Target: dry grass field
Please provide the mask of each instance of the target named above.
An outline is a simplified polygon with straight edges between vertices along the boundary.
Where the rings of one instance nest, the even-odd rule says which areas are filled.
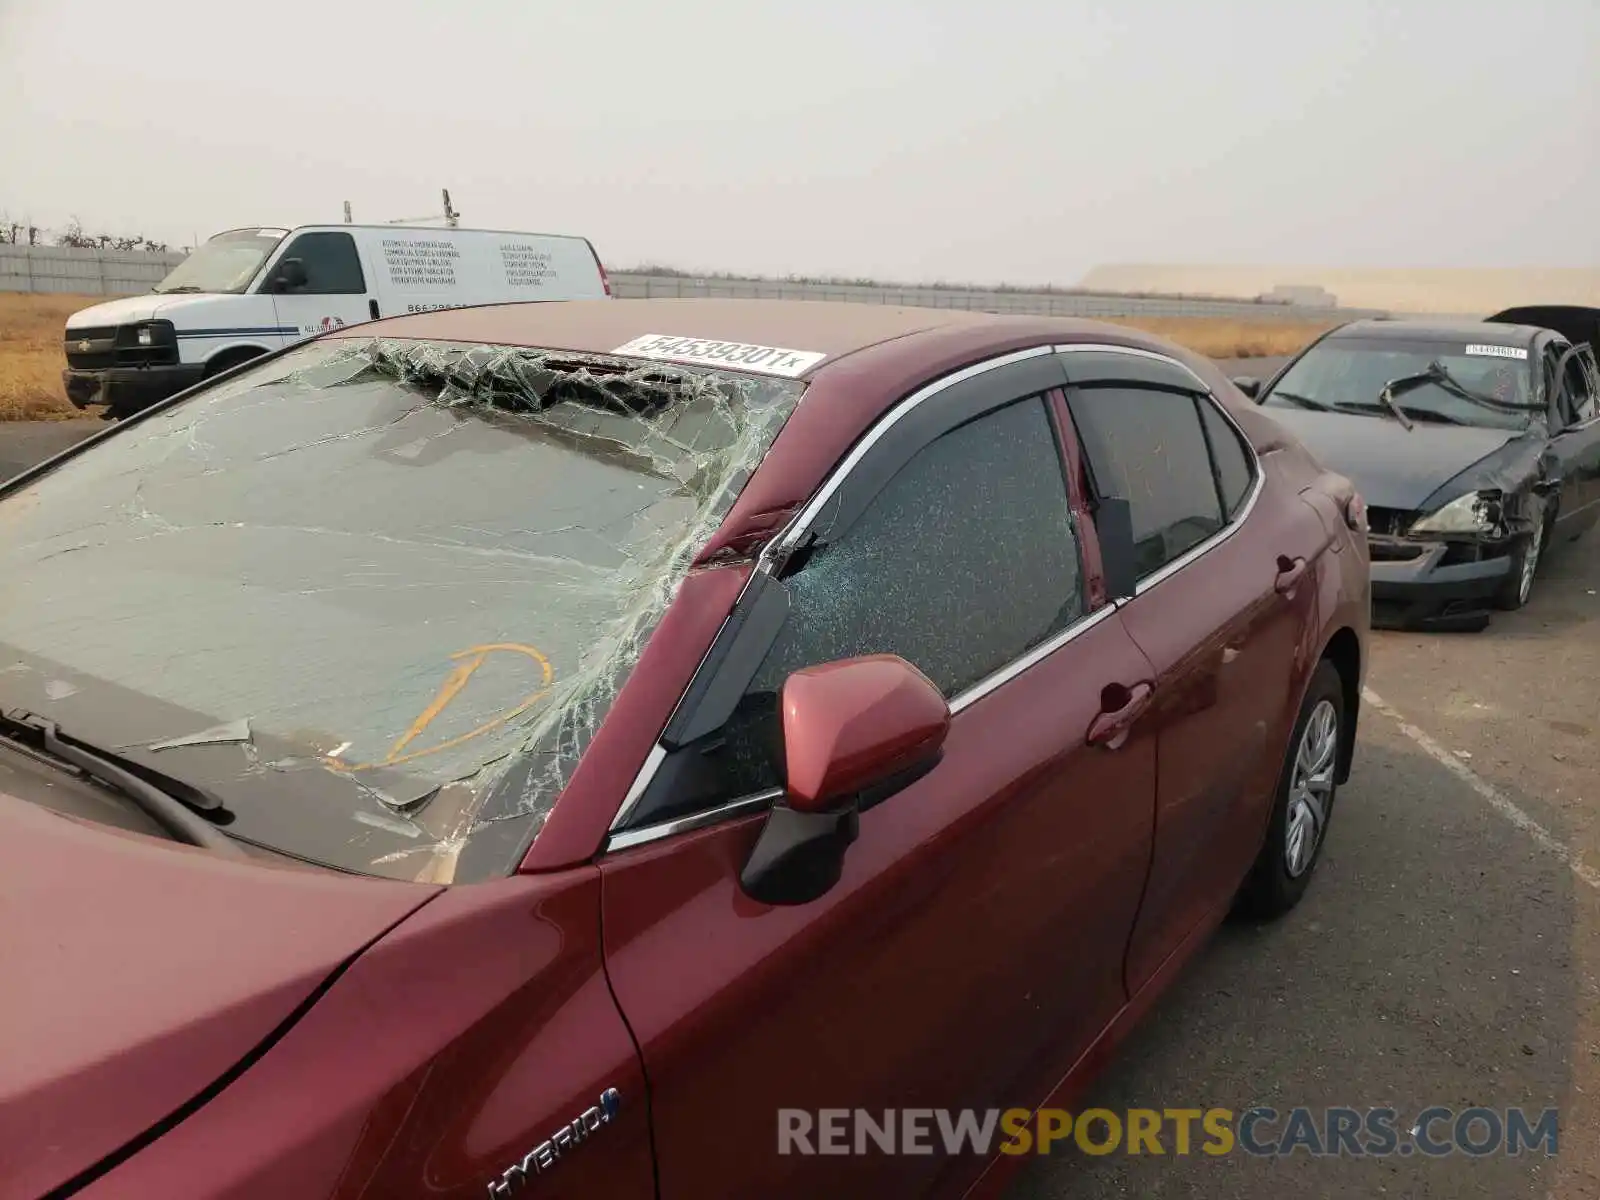
[[[1295,323],[1280,321],[1245,321],[1232,319],[1127,317],[1116,319],[1114,323],[1136,328],[1168,339],[1206,356],[1220,360],[1293,355],[1317,336],[1332,327],[1332,323]]]
[[[71,313],[108,298],[46,294],[0,293],[0,420],[40,420],[64,418],[79,415],[66,399],[59,374],[65,365],[62,346],[65,321]]]
[[[0,293],[0,420],[47,420],[77,416],[61,389],[60,372],[64,365],[62,346],[64,323],[70,314],[108,297],[7,293]],[[1292,354],[1327,326],[1321,325],[1201,319],[1128,318],[1119,322],[1163,336],[1209,356],[1222,359]]]

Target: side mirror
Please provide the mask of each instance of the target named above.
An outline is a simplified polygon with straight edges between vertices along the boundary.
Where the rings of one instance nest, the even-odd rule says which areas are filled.
[[[785,752],[786,796],[771,809],[741,874],[741,886],[754,900],[771,905],[796,905],[812,902],[832,888],[841,877],[844,855],[859,832],[859,814],[931,771],[940,760],[951,717],[947,702],[932,682],[908,662],[894,655],[871,655],[799,670],[785,680],[780,702]]]
[[[1252,399],[1258,399],[1262,381],[1258,378],[1246,376],[1232,378],[1233,385],[1246,396]]]
[[[306,285],[308,278],[303,261],[298,258],[288,258],[281,261],[275,270],[273,278],[273,291],[278,292],[287,292]]]

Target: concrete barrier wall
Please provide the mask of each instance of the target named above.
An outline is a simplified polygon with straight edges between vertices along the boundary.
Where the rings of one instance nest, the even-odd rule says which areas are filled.
[[[1331,303],[1382,308],[1408,316],[1442,313],[1489,315],[1507,307],[1530,304],[1600,306],[1600,266],[1525,268],[1370,268],[1317,266],[1312,264],[1266,266],[1106,264],[1089,271],[1084,286],[1099,291],[1130,292],[1177,292],[1256,296],[1278,288],[1303,287],[1332,295]]]
[[[909,288],[643,275],[619,273],[610,275],[614,292],[619,298],[681,297],[791,299],[959,309],[996,313],[1092,318],[1128,317],[1219,318],[1247,321],[1334,322],[1378,313],[1328,307],[1201,298],[1120,295],[1107,293],[1056,293],[947,288]]]
[[[0,245],[0,291],[100,295],[125,295],[146,292],[168,274],[185,256],[181,253],[169,253]]]
[[[1106,293],[1052,293],[933,287],[910,288],[614,273],[611,277],[614,293],[620,298],[688,297],[789,299],[957,309],[995,313],[1097,318],[1128,317],[1219,318],[1249,321],[1334,322],[1372,314],[1372,310],[1344,309],[1313,305],[1169,296],[1141,296]],[[0,291],[102,295],[125,295],[146,292],[184,258],[183,254],[0,245]]]

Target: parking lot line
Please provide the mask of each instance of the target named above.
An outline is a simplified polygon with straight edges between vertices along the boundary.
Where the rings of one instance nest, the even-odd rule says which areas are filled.
[[[1576,877],[1593,888],[1600,890],[1600,872],[1584,863],[1580,855],[1564,843],[1491,784],[1476,773],[1458,756],[1443,747],[1422,730],[1408,722],[1401,714],[1369,689],[1363,689],[1363,699],[1371,707],[1394,721],[1402,733],[1433,759],[1465,783],[1497,812],[1526,833],[1540,846],[1568,866]]]

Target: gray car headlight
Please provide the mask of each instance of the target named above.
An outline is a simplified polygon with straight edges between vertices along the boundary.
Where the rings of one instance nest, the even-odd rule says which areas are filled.
[[[1446,504],[1414,523],[1407,532],[1415,534],[1491,534],[1500,528],[1501,520],[1501,494],[1497,491],[1479,491],[1467,493]]]

